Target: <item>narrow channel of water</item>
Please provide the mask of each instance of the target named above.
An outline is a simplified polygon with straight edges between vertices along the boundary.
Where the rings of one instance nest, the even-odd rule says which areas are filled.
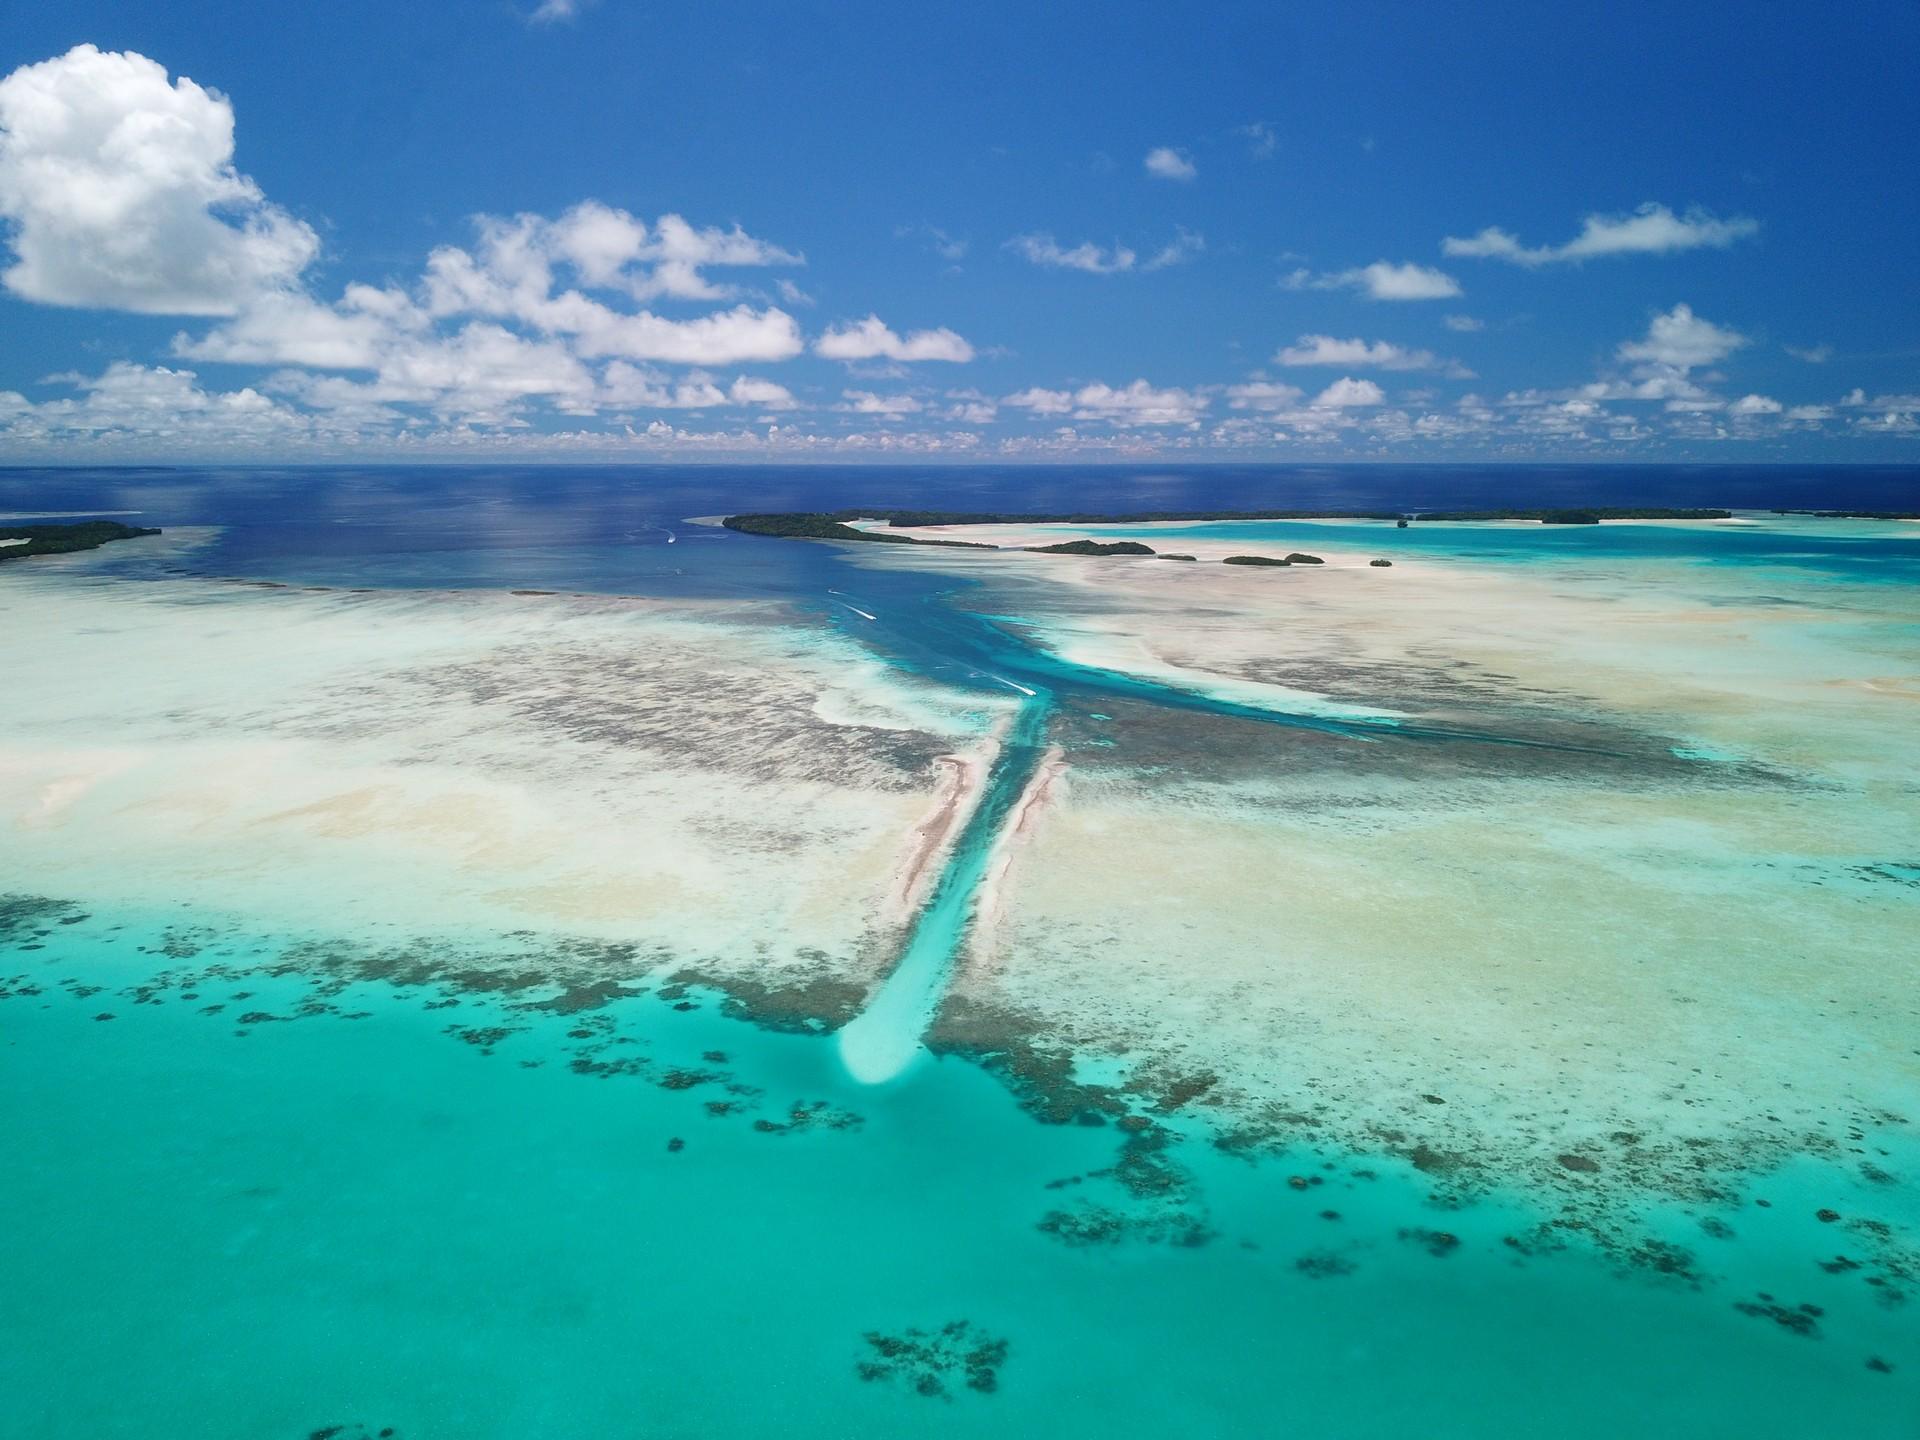
[[[1128,700],[1366,741],[1394,739],[1418,743],[1460,741],[1594,753],[1589,747],[1398,721],[1393,716],[1346,718],[1297,712],[1221,699],[1168,684],[1076,663],[1023,636],[1013,625],[961,608],[950,594],[922,596],[914,603],[889,607],[835,589],[840,607],[868,622],[841,628],[886,658],[952,684],[1026,695],[986,778],[984,793],[951,850],[930,898],[916,919],[898,962],[867,1005],[839,1034],[839,1053],[851,1076],[866,1084],[882,1084],[904,1073],[922,1051],[922,1038],[936,1015],[971,929],[978,893],[993,854],[1020,799],[1041,765],[1056,694],[1072,695],[1084,701]]]
[[[1021,704],[985,780],[983,792],[958,837],[928,901],[917,918],[899,962],[862,1013],[839,1032],[839,1054],[852,1077],[873,1085],[891,1080],[907,1069],[921,1051],[921,1040],[937,1011],[974,917],[979,889],[995,850],[1022,796],[1040,768],[1046,749],[1046,725],[1052,706],[1052,694],[1040,689]]]

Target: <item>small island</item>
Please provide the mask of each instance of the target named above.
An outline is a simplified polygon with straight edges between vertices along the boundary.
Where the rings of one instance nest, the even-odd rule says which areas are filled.
[[[113,541],[158,535],[162,532],[158,528],[135,527],[112,521],[88,521],[84,522],[14,526],[0,525],[0,562],[44,555],[75,553],[94,549]]]
[[[1732,518],[1733,511],[1717,508],[1581,506],[1440,510],[1279,509],[1228,511],[1146,511],[1130,513],[1055,513],[963,512],[881,509],[833,512],[826,518],[841,520],[865,518],[886,521],[889,526],[914,528],[940,526],[1033,524],[1114,525],[1192,522],[1359,520],[1390,522],[1403,528],[1410,521],[1482,522],[1504,520],[1525,520],[1551,524],[1585,524],[1608,520],[1722,520]]]
[[[1715,508],[1635,507],[1569,507],[1565,508],[1435,511],[1420,512],[1410,517],[1417,521],[1476,522],[1507,520],[1524,520],[1556,525],[1595,525],[1603,521],[1646,520],[1722,520],[1732,518],[1732,511]]]
[[[1319,565],[1325,563],[1323,558],[1312,554],[1296,551],[1288,554],[1285,558],[1289,564],[1304,564]]]
[[[830,513],[812,512],[729,515],[720,520],[723,527],[740,533],[779,538],[932,545],[961,548],[996,549],[1000,547],[978,542],[920,538],[904,535],[858,529],[845,522],[863,518],[886,518],[882,516],[869,516],[863,511],[851,510]]]
[[[1056,554],[1082,556],[1155,555],[1155,551],[1141,543],[1129,541],[1104,542],[1082,539],[1044,546],[1026,547],[1029,553]]]
[[[1713,508],[1638,507],[1520,508],[1428,511],[1311,509],[1216,511],[1146,511],[1130,513],[1071,512],[1067,513],[959,512],[879,507],[830,511],[728,515],[719,522],[726,528],[742,533],[780,538],[917,544],[990,549],[1002,548],[987,543],[887,533],[897,529],[994,525],[1052,525],[1117,526],[1172,523],[1313,520],[1374,521],[1405,528],[1412,522],[1481,522],[1518,520],[1560,525],[1589,525],[1611,520],[1722,520],[1732,518],[1732,510]],[[1050,546],[1037,548],[1051,554],[1140,553],[1136,552],[1079,550]],[[850,521],[884,522],[887,529],[858,529]]]
[[[1232,555],[1224,558],[1221,563],[1228,565],[1281,567],[1288,567],[1294,562],[1283,558],[1255,555]]]

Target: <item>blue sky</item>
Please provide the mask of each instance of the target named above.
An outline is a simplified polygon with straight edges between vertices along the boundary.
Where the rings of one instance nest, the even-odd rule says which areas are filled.
[[[642,4],[629,0],[244,7],[174,4],[0,4],[0,460],[391,456],[655,459],[942,458],[1920,460],[1920,190],[1910,177],[1920,133],[1920,10],[1913,5],[1154,5]]]

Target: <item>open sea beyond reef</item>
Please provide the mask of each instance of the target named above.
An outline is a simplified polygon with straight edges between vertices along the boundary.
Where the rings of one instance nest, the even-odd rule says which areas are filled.
[[[1777,516],[1773,508],[1920,508],[1920,467],[436,468],[0,470],[0,518],[113,516],[164,534],[0,567],[0,1434],[44,1440],[311,1440],[791,1436],[1920,1437],[1920,523]],[[695,521],[728,513],[896,506],[981,513],[1573,506],[1729,506],[1734,521],[1576,526],[1291,521],[1077,528],[1170,551],[1325,554],[1324,572],[764,539]]]

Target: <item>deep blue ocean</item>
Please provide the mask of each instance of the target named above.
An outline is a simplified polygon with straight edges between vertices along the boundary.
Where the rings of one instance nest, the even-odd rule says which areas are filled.
[[[0,469],[0,514],[120,513],[130,524],[222,527],[216,542],[196,552],[192,573],[276,579],[292,583],[470,588],[529,586],[698,598],[779,598],[810,604],[847,571],[832,547],[771,544],[684,523],[686,517],[734,512],[824,510],[863,506],[1036,513],[1320,508],[1343,510],[1596,505],[1920,509],[1920,466],[1395,465],[993,466],[407,466]],[[1645,529],[1626,542],[1587,531],[1561,544],[1657,542]],[[1417,531],[1394,543],[1422,544]]]
[[[226,526],[216,557],[242,569],[308,557],[409,552],[548,550],[620,540],[636,545],[665,542],[665,528],[688,516],[753,510],[790,511],[865,506],[1013,512],[1423,508],[1610,505],[1920,509],[1920,466],[1379,465],[911,466],[407,466],[0,469],[0,513],[133,510],[144,524]],[[472,583],[491,583],[482,561],[475,559]],[[727,580],[751,584],[750,566]]]

